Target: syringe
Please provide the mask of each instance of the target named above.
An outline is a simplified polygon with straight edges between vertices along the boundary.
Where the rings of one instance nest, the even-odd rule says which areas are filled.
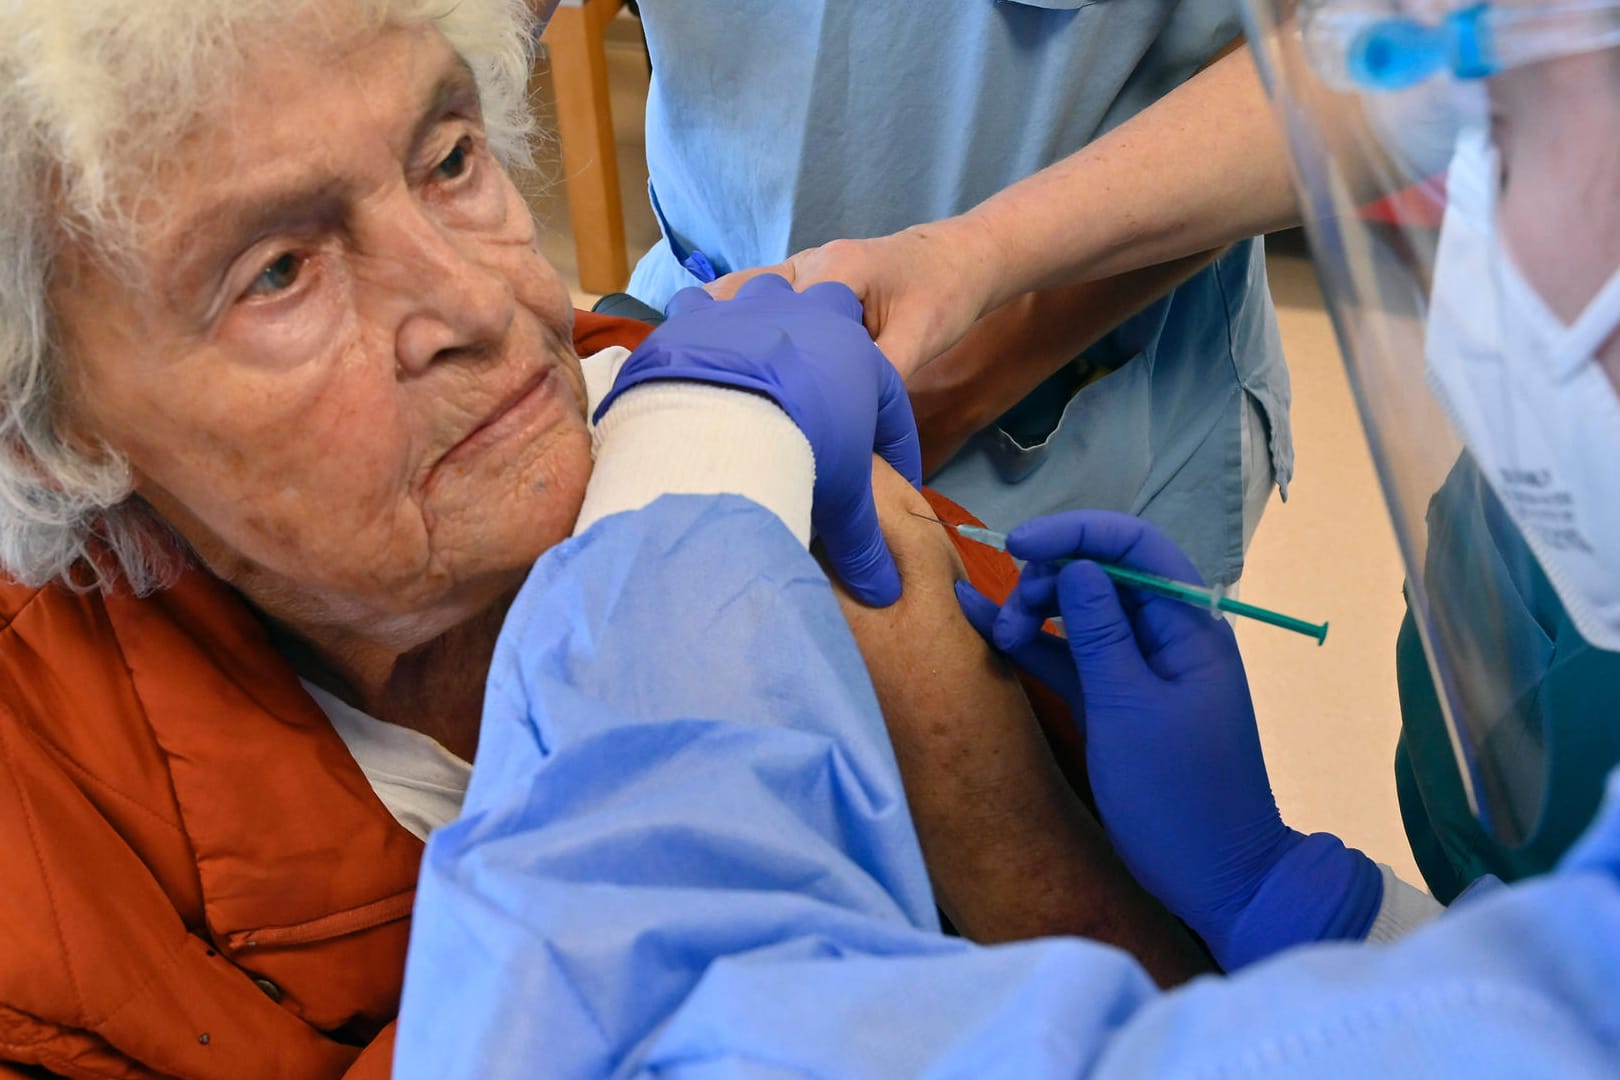
[[[1117,565],[1099,561],[1094,564],[1116,582],[1144,589],[1214,613],[1221,612],[1249,618],[1315,638],[1319,645],[1323,644],[1328,631],[1328,623],[1316,624],[1225,596],[1221,590],[1186,583]],[[949,527],[968,539],[1002,551],[1006,551],[1006,535],[984,527],[963,524]],[[1064,565],[1075,560],[1062,558],[1057,564]]]

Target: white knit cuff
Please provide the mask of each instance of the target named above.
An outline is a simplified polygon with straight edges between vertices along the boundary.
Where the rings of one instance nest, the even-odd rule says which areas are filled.
[[[738,494],[757,502],[781,519],[802,543],[809,546],[814,460],[810,443],[790,418],[769,398],[747,391],[690,381],[664,380],[638,385],[619,396],[594,430],[595,465],[575,529],[576,536],[610,514],[642,508],[663,494]]]
[[[1374,943],[1388,943],[1397,940],[1443,913],[1445,908],[1426,892],[1403,882],[1388,865],[1378,864],[1383,878],[1384,890],[1380,907],[1365,940]]]

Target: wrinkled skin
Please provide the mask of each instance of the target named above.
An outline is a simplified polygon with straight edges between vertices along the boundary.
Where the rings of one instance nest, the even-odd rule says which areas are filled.
[[[572,308],[565,286],[537,250],[533,222],[518,192],[485,145],[472,78],[435,28],[356,32],[324,48],[267,42],[254,53],[234,97],[208,115],[168,155],[157,198],[146,200],[140,253],[154,285],[151,296],[87,252],[69,249],[53,301],[68,338],[71,431],[86,445],[104,444],[128,457],[137,491],[181,533],[209,567],[332,662],[351,686],[376,688],[398,655],[432,640],[515,588],[538,555],[570,532],[591,467],[583,381],[571,342]]]

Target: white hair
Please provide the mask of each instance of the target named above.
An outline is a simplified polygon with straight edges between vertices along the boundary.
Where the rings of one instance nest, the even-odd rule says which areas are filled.
[[[132,491],[128,465],[105,447],[87,451],[69,444],[62,430],[63,356],[47,297],[58,246],[70,237],[111,260],[129,252],[129,205],[154,174],[165,148],[222,96],[241,64],[245,46],[267,31],[309,35],[340,26],[434,23],[476,75],[491,149],[508,166],[527,165],[532,123],[526,95],[534,27],[526,0],[17,0],[0,5],[0,573],[28,585],[57,581],[79,588],[127,587],[141,594],[169,585],[185,561],[184,544]]]

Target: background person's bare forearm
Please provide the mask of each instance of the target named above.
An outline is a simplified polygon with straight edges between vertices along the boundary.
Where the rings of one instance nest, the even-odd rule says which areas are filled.
[[[1067,158],[993,196],[959,219],[995,241],[1003,291],[993,299],[999,303],[1020,292],[1084,280],[1100,279],[1183,258],[1298,223],[1299,213],[1291,184],[1286,145],[1247,45],[1229,53],[1145,110]]]
[[[958,344],[912,375],[907,382],[922,442],[925,476],[943,464],[972,436],[1020,401],[1045,380],[1118,325],[1206,267],[1219,254],[1213,251],[1106,279],[1022,294],[981,318]]]
[[[881,462],[873,472],[883,529],[902,573],[906,592],[893,608],[869,609],[841,595],[841,602],[866,660],[891,734],[916,827],[940,905],[963,935],[985,943],[1056,934],[1077,934],[1127,948],[1162,984],[1174,984],[1209,969],[1209,961],[1182,927],[1129,876],[1098,825],[1062,778],[1017,681],[961,616],[952,589],[961,567],[941,527],[911,514],[933,514],[925,500]]]
[[[1284,134],[1265,92],[1248,46],[1239,45],[1128,121],[1060,161],[988,198],[968,213],[913,226],[882,238],[837,240],[796,253],[775,266],[752,268],[726,276],[708,287],[717,296],[730,296],[748,279],[762,272],[779,273],[799,289],[823,281],[844,281],[863,303],[866,326],[903,375],[909,378],[950,351],[980,320],[1022,294],[1112,278],[1185,259],[1300,222]],[[1357,94],[1329,92],[1306,81],[1314,127],[1351,152],[1335,156],[1338,179],[1352,191],[1379,198],[1403,180],[1381,160],[1380,142],[1389,135],[1370,130]]]

